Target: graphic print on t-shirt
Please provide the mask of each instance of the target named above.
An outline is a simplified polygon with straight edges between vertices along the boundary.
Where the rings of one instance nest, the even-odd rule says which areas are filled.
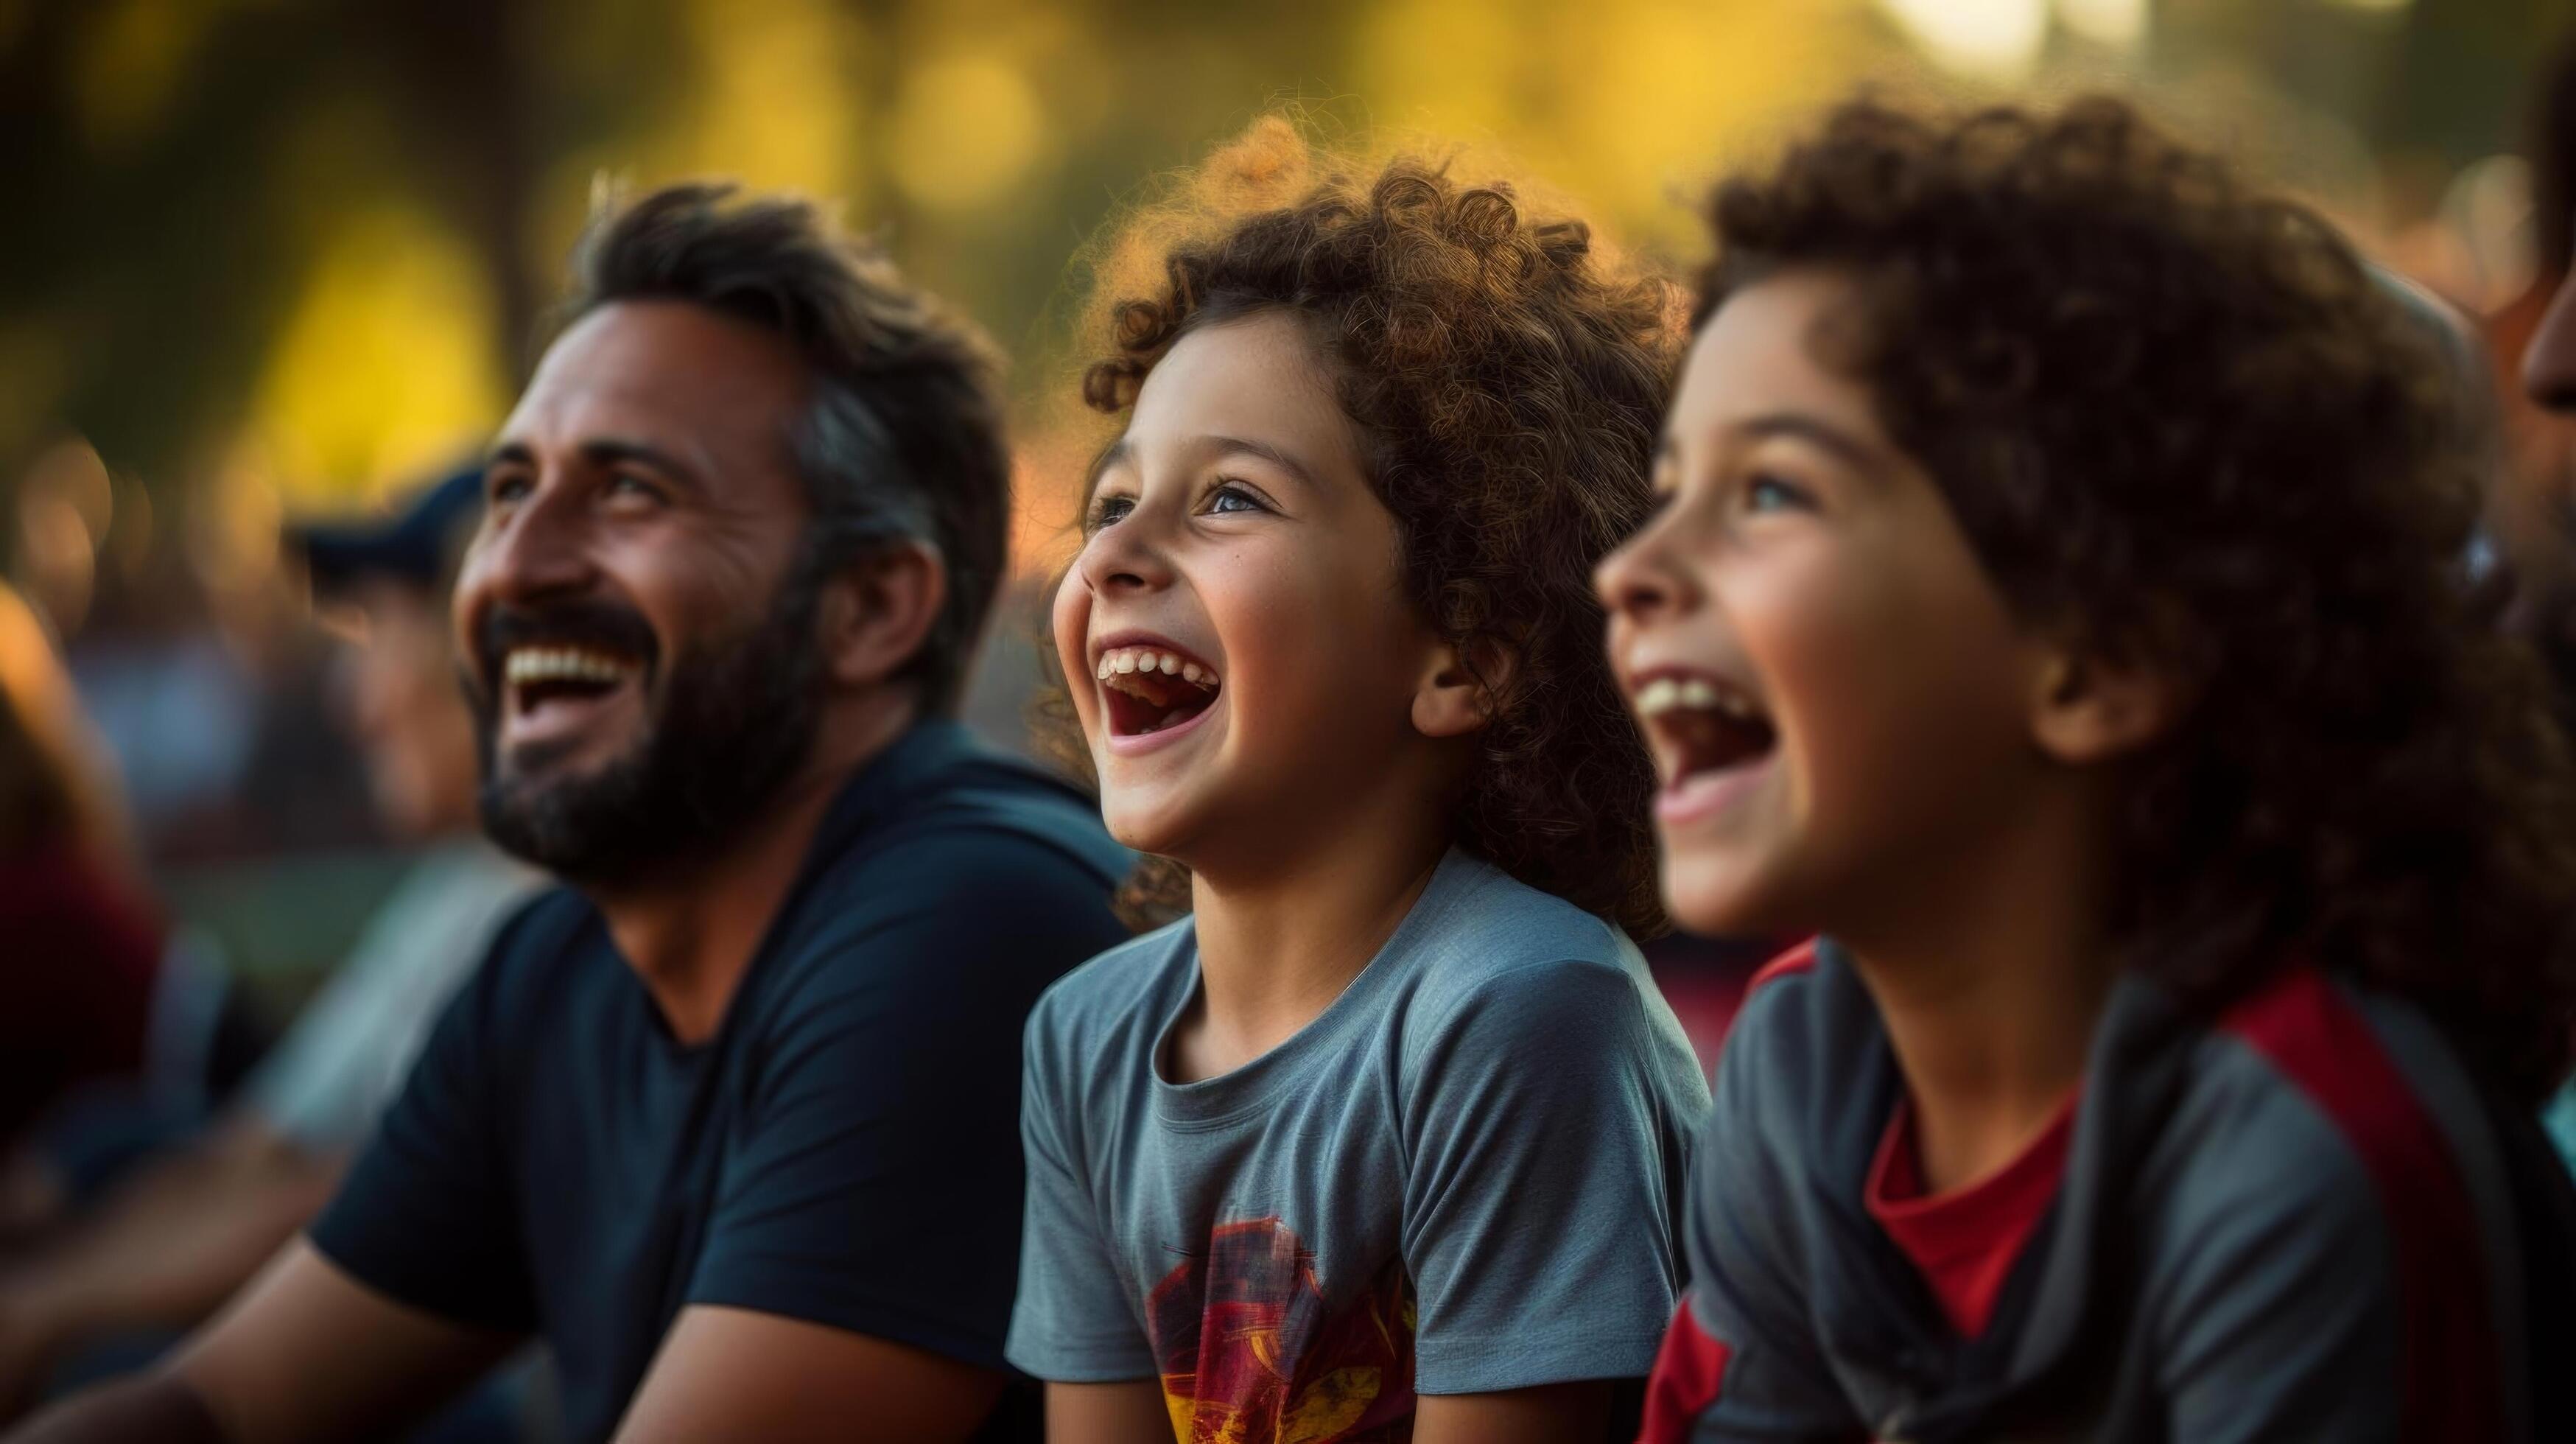
[[[1190,1255],[1150,1290],[1145,1312],[1177,1444],[1403,1444],[1411,1438],[1414,1407],[1414,1298],[1400,1260],[1390,1262],[1378,1278],[1330,1315],[1311,1252],[1277,1216],[1221,1224],[1212,1230],[1205,1253]]]

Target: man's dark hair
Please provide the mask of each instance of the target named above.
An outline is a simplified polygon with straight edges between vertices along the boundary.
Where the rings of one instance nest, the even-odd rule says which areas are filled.
[[[1930,471],[1987,572],[2025,624],[2059,631],[2098,653],[2145,662],[2194,687],[2193,711],[2133,767],[2123,828],[2118,930],[2136,965],[2210,1006],[2300,954],[2418,1001],[2476,1061],[2535,1096],[2564,1074],[2576,999],[2564,934],[2576,883],[2576,784],[2531,656],[2480,624],[2461,564],[2481,502],[2478,457],[2462,443],[2452,377],[2424,330],[2328,223],[2163,134],[2124,103],[2096,97],[2048,114],[2006,107],[1953,118],[1860,101],[1844,106],[1770,174],[1726,182],[1710,207],[1719,254],[1702,281],[1702,318],[1761,277],[1796,267],[1847,275],[1859,290],[1860,323],[1829,358],[1866,383],[1890,435]]]
[[[1007,562],[1010,468],[994,381],[997,358],[976,329],[906,281],[876,248],[848,236],[808,202],[786,197],[739,197],[731,185],[694,183],[668,186],[629,202],[603,205],[573,255],[571,290],[559,313],[563,327],[606,304],[638,300],[687,300],[780,334],[798,351],[811,377],[812,391],[789,443],[815,515],[798,575],[824,576],[889,540],[919,540],[934,546],[946,566],[947,592],[939,618],[903,675],[918,685],[926,712],[953,714],[976,640]]]

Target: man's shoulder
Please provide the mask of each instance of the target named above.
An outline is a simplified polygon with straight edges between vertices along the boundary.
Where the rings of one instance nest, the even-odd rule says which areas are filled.
[[[906,783],[902,801],[881,830],[910,842],[927,836],[956,838],[999,834],[1020,838],[1059,852],[1068,864],[1114,883],[1132,866],[1134,856],[1107,836],[1094,801],[1066,782],[1026,761],[956,734]]]

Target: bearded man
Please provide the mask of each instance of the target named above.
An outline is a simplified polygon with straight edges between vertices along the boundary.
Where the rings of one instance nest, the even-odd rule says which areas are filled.
[[[493,840],[565,882],[507,923],[328,1211],[168,1366],[36,1421],[22,1438],[271,1442],[381,1436],[534,1335],[553,1350],[571,1438],[966,1441],[1035,1427],[1002,1399],[1022,1186],[1016,1122],[1022,1016],[1055,976],[1121,937],[1108,897],[1127,865],[1080,796],[972,744],[952,713],[1005,557],[1010,475],[982,344],[803,204],[677,186],[601,217],[577,253],[568,317],[487,459],[484,516],[461,569],[452,609],[482,753],[481,818]]]

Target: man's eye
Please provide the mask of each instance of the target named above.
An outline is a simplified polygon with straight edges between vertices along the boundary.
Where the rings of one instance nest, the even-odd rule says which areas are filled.
[[[606,489],[611,496],[658,500],[662,494],[660,488],[644,478],[628,473],[612,475]]]
[[[495,478],[489,484],[488,501],[494,503],[509,503],[523,499],[532,489],[532,481],[524,475],[510,474]]]
[[[1241,488],[1231,485],[1220,486],[1210,497],[1206,509],[1210,514],[1222,514],[1268,510],[1263,504]]]

